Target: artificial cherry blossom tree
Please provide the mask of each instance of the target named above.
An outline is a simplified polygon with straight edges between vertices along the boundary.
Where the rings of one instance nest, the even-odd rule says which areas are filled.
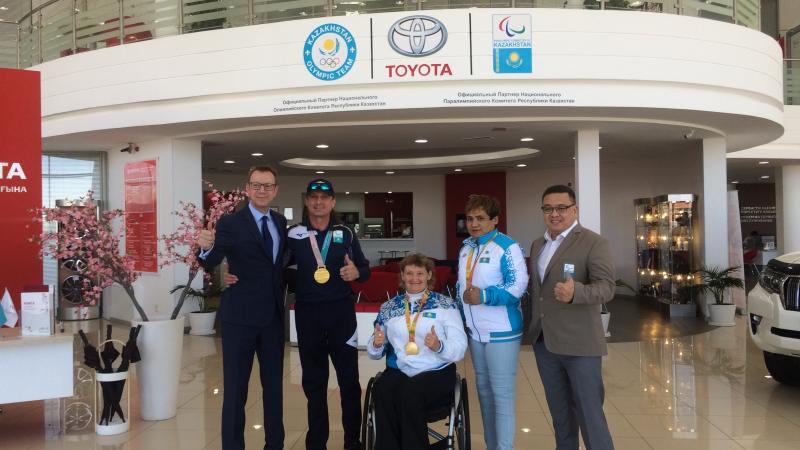
[[[93,198],[93,192],[89,191],[85,197],[81,199],[80,206],[69,208],[40,208],[35,210],[34,222],[58,222],[57,231],[45,232],[38,237],[41,247],[42,256],[50,256],[60,260],[74,259],[83,261],[86,265],[82,272],[84,297],[92,306],[100,299],[103,289],[117,283],[125,290],[142,320],[149,321],[148,317],[135,296],[133,284],[140,276],[140,272],[136,270],[133,257],[121,254],[120,243],[125,233],[124,220],[125,213],[118,209],[98,213],[97,205]]]
[[[165,249],[160,254],[161,260],[160,267],[164,267],[174,264],[185,264],[189,269],[188,282],[178,287],[182,288],[178,302],[172,313],[171,319],[175,319],[179,313],[187,296],[192,290],[191,285],[201,269],[197,256],[199,252],[198,238],[201,230],[208,227],[213,229],[218,221],[222,216],[233,212],[238,204],[247,198],[243,190],[238,189],[228,192],[217,190],[210,182],[205,183],[211,189],[210,196],[210,207],[205,213],[193,203],[180,202],[180,209],[172,213],[178,218],[179,224],[174,232],[160,237]],[[208,282],[211,274],[205,272],[204,276]]]

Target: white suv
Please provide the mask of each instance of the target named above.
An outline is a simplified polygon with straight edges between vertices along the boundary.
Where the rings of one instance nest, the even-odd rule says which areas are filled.
[[[747,304],[750,333],[754,343],[763,351],[767,368],[773,379],[781,383],[800,386],[800,251],[781,256],[770,261],[765,269],[760,275],[758,285],[748,293]]]

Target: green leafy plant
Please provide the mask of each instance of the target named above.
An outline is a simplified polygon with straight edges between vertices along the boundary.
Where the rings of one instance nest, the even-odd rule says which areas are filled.
[[[730,267],[723,269],[716,266],[706,267],[705,266],[693,272],[699,275],[700,279],[699,283],[692,286],[696,293],[704,294],[710,292],[713,296],[717,305],[724,305],[724,293],[730,289],[744,289],[744,284],[742,279],[731,275],[739,270],[739,266]]]
[[[198,312],[206,313],[215,311],[216,307],[208,307],[206,303],[207,300],[220,296],[224,289],[211,285],[206,289],[197,289],[188,285],[182,284],[174,287],[170,292],[170,294],[180,291],[185,294],[185,298],[196,298],[200,309]]]

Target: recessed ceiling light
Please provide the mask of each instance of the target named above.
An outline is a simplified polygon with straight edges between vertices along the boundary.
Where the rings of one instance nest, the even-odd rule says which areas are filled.
[[[428,140],[423,138],[418,138],[420,139],[415,139],[414,142],[420,144],[428,143]]]
[[[515,166],[519,168],[526,167],[527,167],[527,164],[521,163],[520,163]]]
[[[325,144],[320,144],[316,145],[316,148],[321,149],[325,149],[329,148],[329,145]]]
[[[263,153],[261,153],[255,152],[257,153],[253,153],[250,155],[258,157],[263,156]]]
[[[520,139],[520,141],[525,142],[529,142],[534,140],[534,138],[532,137],[524,137]]]
[[[392,175],[396,172],[392,171],[386,171],[385,173],[388,175]]]
[[[739,184],[739,181],[733,181],[730,183],[735,184]]]
[[[8,9],[8,7],[4,6],[0,6],[0,10],[7,11]]]
[[[598,150],[602,150],[604,148],[602,146],[598,146]]]
[[[351,193],[348,191],[346,191],[345,194],[348,195]]]
[[[233,164],[236,162],[233,160],[225,160],[224,163],[227,164]]]
[[[365,191],[364,194],[369,194],[369,192],[367,191]]]
[[[769,164],[769,161],[759,161],[758,164],[760,165],[764,165]]]
[[[317,171],[314,173],[319,174],[323,174],[326,172],[322,171]]]
[[[769,175],[765,175],[760,177],[762,179],[769,179],[770,177]]]
[[[261,429],[262,427],[263,426],[259,424],[255,424],[254,426],[253,424],[253,428],[257,430]]]
[[[394,193],[391,191],[386,192],[389,194],[390,194]]]
[[[458,168],[454,169],[454,172],[462,172],[462,169]]]

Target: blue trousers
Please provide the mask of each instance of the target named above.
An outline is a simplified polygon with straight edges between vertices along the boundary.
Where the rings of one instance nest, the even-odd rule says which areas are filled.
[[[613,450],[614,446],[603,410],[604,390],[601,368],[602,360],[601,356],[574,356],[554,354],[546,348],[544,340],[540,338],[534,345],[534,352],[554,427],[557,450],[578,450],[579,446],[578,431],[580,431],[587,450]]]
[[[222,449],[227,450],[245,450],[244,432],[245,428],[245,406],[248,395],[248,388],[255,355],[259,359],[259,373],[262,389],[265,441],[264,450],[279,450],[284,448],[283,403],[283,385],[284,329],[282,319],[275,314],[271,323],[261,327],[247,326],[222,321],[223,375],[223,402],[221,427]]]
[[[515,406],[516,374],[520,345],[520,340],[503,342],[483,343],[469,338],[469,346],[475,372],[476,386],[480,403],[484,432],[484,438],[487,450],[509,450],[513,449],[515,430]]]

